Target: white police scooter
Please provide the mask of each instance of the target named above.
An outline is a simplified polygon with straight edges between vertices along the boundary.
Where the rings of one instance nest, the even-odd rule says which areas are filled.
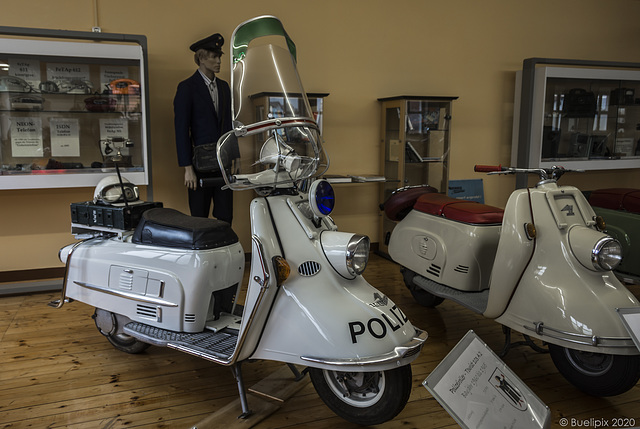
[[[388,250],[392,259],[402,265],[405,284],[419,303],[433,308],[447,298],[503,325],[507,337],[503,354],[509,350],[511,329],[523,333],[529,345],[539,348],[529,337],[548,343],[551,356],[560,373],[580,389],[595,396],[613,396],[631,389],[640,377],[640,353],[618,312],[623,311],[640,312],[640,303],[617,279],[613,272],[621,258],[620,243],[604,233],[604,221],[596,215],[581,192],[573,186],[557,186],[557,181],[566,170],[561,167],[549,169],[529,169],[477,166],[475,170],[498,174],[530,173],[539,175],[540,180],[533,188],[516,190],[511,195],[504,210],[482,204],[450,198],[429,187],[417,187],[398,190],[383,205],[388,218],[399,221],[391,234]]]
[[[145,211],[135,231],[120,231],[113,234],[100,230],[87,239],[61,249],[60,255],[67,271],[59,307],[66,301],[77,300],[96,307],[94,319],[99,330],[116,348],[133,354],[151,345],[166,346],[232,368],[237,379],[244,417],[250,413],[241,376],[241,364],[248,360],[265,359],[306,366],[319,396],[338,416],[366,426],[390,420],[404,408],[412,387],[410,363],[417,357],[428,334],[416,328],[390,299],[367,283],[362,276],[368,260],[369,238],[339,231],[329,215],[334,204],[334,193],[328,181],[314,180],[306,193],[298,187],[325,171],[321,136],[296,70],[295,46],[276,17],[264,16],[243,23],[234,31],[232,43],[232,80],[235,129],[221,138],[216,149],[227,186],[234,190],[253,189],[260,195],[251,202],[251,255],[249,283],[243,307],[237,302],[244,269],[244,251],[234,231],[224,222],[187,216],[171,209],[155,208]],[[243,126],[242,117],[253,118],[249,95],[263,91],[276,91],[282,96],[283,110],[262,121]],[[117,194],[118,186],[106,193]],[[234,172],[228,168],[234,158]]]

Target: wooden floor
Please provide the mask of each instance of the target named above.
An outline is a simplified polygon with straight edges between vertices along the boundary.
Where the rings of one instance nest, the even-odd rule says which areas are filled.
[[[0,428],[189,428],[237,398],[236,384],[230,369],[169,349],[154,347],[139,355],[130,355],[117,351],[97,331],[91,318],[92,308],[77,302],[65,305],[62,309],[49,308],[46,304],[58,296],[54,293],[36,293],[32,295],[0,297]],[[421,384],[427,376],[469,329],[473,329],[496,352],[502,348],[501,326],[448,301],[433,309],[426,309],[415,304],[403,285],[398,265],[374,255],[365,274],[367,280],[395,301],[415,325],[428,331],[429,337],[422,353],[412,365],[414,386],[409,402],[401,414],[379,428],[455,428],[456,423]],[[503,360],[552,410],[552,428],[573,427],[560,425],[560,418],[575,419],[585,427],[595,427],[595,419],[611,422],[613,418],[635,419],[635,426],[640,426],[640,384],[625,394],[611,398],[597,398],[586,396],[570,385],[558,374],[548,355],[536,353],[525,346],[511,350]],[[322,403],[310,383],[271,416],[257,425],[257,429],[296,428],[352,428],[356,426],[338,418]],[[243,366],[247,387],[256,383],[282,365],[270,362],[254,362]],[[635,285],[632,289],[637,296],[640,292]]]

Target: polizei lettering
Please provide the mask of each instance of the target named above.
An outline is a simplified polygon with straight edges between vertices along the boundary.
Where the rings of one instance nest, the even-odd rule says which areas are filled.
[[[358,342],[358,336],[365,334],[367,332],[373,337],[377,339],[381,339],[385,337],[389,331],[394,332],[401,328],[408,320],[405,314],[395,305],[389,309],[393,317],[389,317],[387,314],[380,312],[380,318],[376,317],[371,318],[367,322],[357,321],[350,322],[348,323],[351,339],[354,344]]]

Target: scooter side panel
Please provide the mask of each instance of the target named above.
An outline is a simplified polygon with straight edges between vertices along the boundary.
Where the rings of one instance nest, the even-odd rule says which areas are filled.
[[[633,344],[616,311],[617,308],[639,307],[640,303],[617,279],[612,272],[599,272],[587,269],[577,260],[570,246],[568,235],[572,221],[580,223],[579,218],[570,217],[567,227],[560,228],[552,213],[545,205],[549,204],[544,191],[532,190],[531,195],[537,232],[536,251],[522,278],[505,313],[498,318],[497,322],[550,343],[585,351],[620,354],[639,354],[638,350]],[[583,198],[579,191],[566,189],[575,199]],[[538,333],[535,324],[542,324]],[[581,217],[589,218],[589,212]],[[587,253],[591,249],[582,249]]]
[[[73,252],[69,265],[66,295],[89,305],[119,314],[142,323],[174,331],[199,332],[203,330],[214,291],[226,288],[242,281],[244,265],[244,253],[239,243],[222,248],[200,251],[187,250],[138,245],[115,238],[104,240],[93,240],[82,244]]]
[[[512,193],[505,208],[499,245],[494,255],[495,260],[491,274],[491,284],[487,307],[484,313],[484,317],[495,318],[504,312],[507,305],[513,294],[513,290],[517,287],[519,279],[527,265],[534,251],[534,242],[526,236],[525,223],[532,222],[528,190],[521,190]]]
[[[394,228],[388,247],[389,254],[394,261],[431,280],[459,290],[473,292],[488,288],[493,259],[500,235],[500,225],[469,225],[413,210]]]

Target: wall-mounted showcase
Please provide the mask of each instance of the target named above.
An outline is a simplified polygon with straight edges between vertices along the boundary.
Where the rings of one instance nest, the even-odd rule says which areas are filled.
[[[566,168],[592,170],[640,168],[640,64],[538,59],[525,60],[523,70],[517,74],[516,87],[512,165],[520,167],[544,168],[560,164]]]
[[[148,148],[148,121],[146,83],[146,39],[142,36],[27,29],[0,27],[0,189],[52,188],[94,186],[105,176],[114,174],[114,155],[121,155],[118,165],[123,176],[137,185],[148,185],[150,181],[150,156]]]
[[[398,96],[378,99],[381,104],[381,171],[386,180],[381,186],[380,203],[384,202],[395,190],[402,187],[428,184],[443,193],[447,193],[451,118],[453,101],[459,97]],[[396,223],[381,215],[379,251],[386,253],[388,239]]]
[[[255,108],[255,113],[254,120],[259,121],[265,120],[271,117],[277,118],[287,116],[298,116],[298,113],[304,109],[302,105],[303,101],[303,97],[290,97],[289,100],[292,104],[286,104],[282,93],[272,92],[263,92],[251,95],[250,98]],[[311,111],[322,132],[323,127],[324,109],[324,100],[330,93],[306,93]]]

